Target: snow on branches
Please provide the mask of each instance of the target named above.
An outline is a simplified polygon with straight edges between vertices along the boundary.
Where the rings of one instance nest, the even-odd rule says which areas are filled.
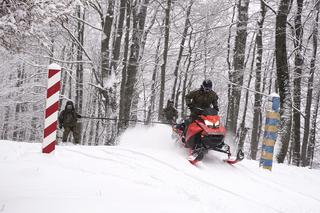
[[[22,0],[19,1],[15,0],[4,0],[0,5],[0,45],[9,50],[19,50],[22,46],[23,42],[27,39],[33,36],[37,37],[41,35],[41,31],[40,28],[47,26],[58,18],[70,13],[74,10],[72,9],[80,2],[69,0],[64,1],[54,0],[32,0],[34,1]]]

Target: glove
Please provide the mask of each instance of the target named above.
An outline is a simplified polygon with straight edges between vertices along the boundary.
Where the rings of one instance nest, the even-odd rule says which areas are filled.
[[[194,107],[192,103],[188,104],[187,105],[189,109],[190,109]]]

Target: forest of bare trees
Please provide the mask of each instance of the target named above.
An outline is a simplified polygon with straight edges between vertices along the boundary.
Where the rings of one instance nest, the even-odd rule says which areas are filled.
[[[320,96],[320,79],[318,50],[319,0],[197,0],[38,0],[0,0],[0,136],[1,140],[41,142],[43,133],[47,66],[51,63],[58,63],[62,68],[62,85],[60,93],[60,109],[68,99],[74,101],[77,111],[86,118],[81,118],[81,144],[86,145],[113,145],[117,143],[117,138],[124,130],[137,124],[149,124],[162,119],[162,111],[168,99],[172,99],[179,112],[180,119],[184,119],[189,112],[185,102],[185,96],[190,90],[198,89],[205,78],[213,81],[213,88],[219,96],[220,115],[228,129],[229,139],[237,146],[245,151],[247,159],[259,159],[262,141],[266,108],[271,93],[279,93],[281,103],[281,126],[276,146],[277,162],[300,166],[320,167],[320,135],[317,131],[320,126],[317,121]]]

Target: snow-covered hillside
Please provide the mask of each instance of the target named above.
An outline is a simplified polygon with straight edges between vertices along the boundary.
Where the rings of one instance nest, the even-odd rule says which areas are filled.
[[[126,213],[130,212],[145,213],[171,213],[176,212],[189,213],[199,213],[240,212],[247,213],[266,212],[315,213],[320,212],[320,171],[275,164],[272,172],[258,168],[258,162],[245,160],[234,166],[221,162],[224,156],[218,153],[210,152],[198,166],[192,166],[186,159],[187,151],[174,141],[171,137],[171,130],[168,126],[159,125],[150,128],[138,127],[127,130],[121,138],[118,146],[109,147],[103,146],[57,146],[54,154],[49,155],[41,154],[41,144],[20,143],[0,140],[0,212],[7,213],[107,213]]]

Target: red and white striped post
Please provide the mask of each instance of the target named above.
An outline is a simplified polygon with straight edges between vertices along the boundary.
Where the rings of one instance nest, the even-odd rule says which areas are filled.
[[[44,134],[42,148],[42,153],[50,153],[54,151],[56,142],[57,134],[57,127],[58,111],[59,101],[60,89],[61,71],[61,67],[58,65],[53,63],[49,65],[48,70],[47,96],[46,99],[45,121],[44,128]]]

